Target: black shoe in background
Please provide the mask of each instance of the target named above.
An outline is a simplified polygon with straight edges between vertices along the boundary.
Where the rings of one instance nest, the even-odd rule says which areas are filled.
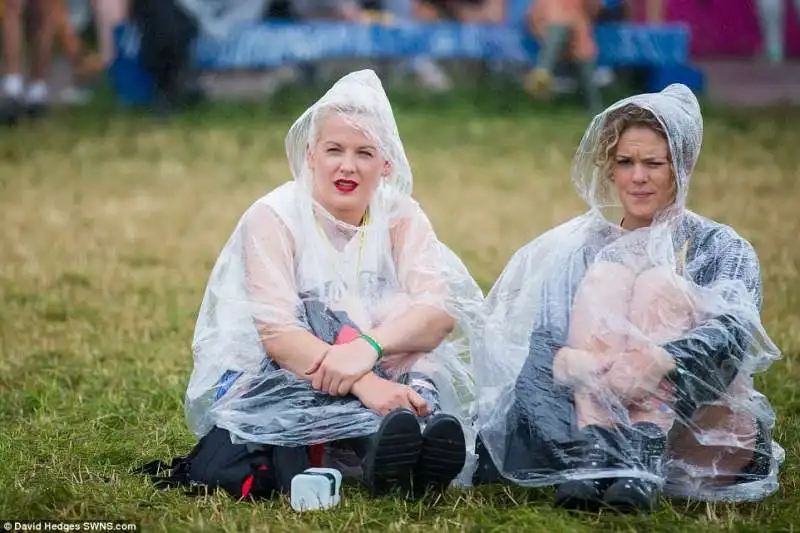
[[[5,126],[16,126],[23,115],[25,110],[21,99],[11,97],[3,94],[0,98],[0,125]]]

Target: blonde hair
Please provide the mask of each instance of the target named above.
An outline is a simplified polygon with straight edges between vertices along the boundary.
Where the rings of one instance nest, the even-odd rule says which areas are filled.
[[[312,131],[312,144],[318,143],[320,130],[325,121],[332,116],[336,115],[340,115],[346,118],[351,125],[361,130],[368,136],[377,137],[376,127],[370,122],[374,122],[374,113],[368,107],[350,103],[345,104],[328,104],[323,106],[313,115],[311,133]]]
[[[599,167],[606,182],[611,182],[617,147],[621,136],[629,129],[633,127],[644,127],[650,129],[659,135],[666,141],[669,141],[666,132],[662,124],[651,111],[634,104],[629,104],[610,112],[600,133],[594,156],[595,164]],[[672,162],[671,154],[668,149],[668,161]]]

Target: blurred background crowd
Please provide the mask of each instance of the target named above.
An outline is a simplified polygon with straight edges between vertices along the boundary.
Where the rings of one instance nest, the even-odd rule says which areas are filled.
[[[333,20],[367,24],[425,23],[443,21],[467,24],[515,25],[539,43],[535,66],[519,78],[528,92],[541,97],[560,92],[579,91],[592,112],[601,106],[598,89],[614,82],[614,71],[596,64],[598,52],[593,30],[597,25],[630,22],[653,26],[684,22],[692,31],[692,54],[746,56],[759,63],[780,64],[797,52],[799,0],[0,0],[2,27],[2,58],[0,86],[0,122],[15,125],[20,119],[40,117],[54,104],[80,104],[90,101],[93,88],[101,84],[115,60],[114,29],[125,21],[135,24],[141,34],[141,62],[158,86],[157,109],[169,112],[208,95],[192,65],[192,47],[198,36],[211,35],[222,39],[242,23],[264,20],[307,21]],[[449,91],[455,84],[446,67],[424,56],[398,61],[397,70],[429,90]],[[323,64],[292,66],[292,82],[319,82]]]

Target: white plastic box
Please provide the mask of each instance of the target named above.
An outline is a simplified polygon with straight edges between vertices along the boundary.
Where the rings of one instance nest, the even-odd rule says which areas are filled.
[[[332,508],[339,504],[342,475],[338,470],[329,468],[310,468],[292,478],[290,497],[292,509],[299,512]]]

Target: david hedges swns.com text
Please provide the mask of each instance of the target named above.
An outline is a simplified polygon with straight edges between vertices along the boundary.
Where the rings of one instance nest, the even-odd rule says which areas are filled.
[[[72,531],[137,531],[139,527],[134,523],[103,521],[69,522],[49,521],[4,521],[2,524],[2,531],[57,531],[61,532]]]

